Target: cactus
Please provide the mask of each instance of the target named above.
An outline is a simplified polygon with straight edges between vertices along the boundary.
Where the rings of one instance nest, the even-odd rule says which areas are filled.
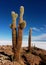
[[[22,37],[23,29],[25,28],[26,24],[27,23],[23,20],[24,8],[22,5],[20,8],[20,17],[19,24],[18,31],[17,44],[17,53],[16,51],[17,60],[20,59],[20,51],[22,43]]]
[[[17,36],[16,25],[16,20],[18,16],[18,14],[16,14],[13,10],[11,14],[12,16],[12,25],[11,23],[10,27],[12,30],[12,43],[14,55],[15,58],[15,53],[17,41],[16,42],[17,38],[16,40]]]
[[[32,29],[30,29],[29,34],[28,45],[28,49],[30,52],[31,48],[31,41]]]
[[[20,51],[22,43],[22,36],[23,30],[26,26],[26,23],[23,19],[24,11],[24,7],[22,5],[20,8],[20,18],[18,28],[18,34],[17,36],[16,24],[16,20],[18,16],[18,14],[16,14],[13,10],[12,12],[11,16],[12,14],[12,25],[11,23],[10,27],[12,30],[12,43],[14,55],[14,60],[15,60],[19,61],[20,57]]]

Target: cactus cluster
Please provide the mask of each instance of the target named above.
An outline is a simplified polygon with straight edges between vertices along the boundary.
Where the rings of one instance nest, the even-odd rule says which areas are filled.
[[[22,5],[20,8],[20,18],[18,26],[20,27],[18,27],[16,27],[16,20],[18,16],[18,14],[13,11],[11,12],[12,20],[12,24],[10,24],[10,28],[12,29],[12,44],[14,55],[14,60],[19,60],[20,55],[20,51],[22,43],[22,32],[23,30],[26,26],[26,22],[23,20],[24,8]],[[17,31],[18,32],[18,35],[17,35]],[[17,28],[18,28],[18,31],[17,30]]]
[[[16,27],[16,20],[18,16],[18,14],[13,11],[11,12],[12,20],[12,24],[10,24],[10,28],[12,29],[12,45],[14,56],[14,58],[12,59],[19,61],[20,57],[20,53],[22,44],[22,38],[23,30],[26,26],[26,24],[25,20],[23,20],[24,11],[24,7],[22,5],[20,8],[20,17],[18,27]],[[29,39],[28,48],[30,51],[31,46],[30,48],[31,44],[31,29],[29,33]],[[18,28],[18,32],[17,30]]]

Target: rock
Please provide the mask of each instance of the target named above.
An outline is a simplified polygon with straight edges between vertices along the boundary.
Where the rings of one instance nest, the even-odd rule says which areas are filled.
[[[44,62],[41,57],[39,56],[39,54],[42,54],[46,56],[46,51],[43,50],[40,50],[41,49],[37,50],[37,49],[33,49],[33,51],[32,51],[32,48],[30,52],[27,52],[28,49],[27,47],[24,47],[21,49],[21,55],[20,55],[21,57],[19,61],[15,61],[14,62],[13,61],[11,62],[11,60],[9,59],[10,57],[8,57],[7,55],[12,55],[14,53],[12,52],[12,47],[11,46],[5,46],[2,48],[2,47],[0,47],[0,65],[32,65],[33,63],[34,65],[36,64],[39,65],[40,61],[43,61]],[[1,51],[5,53],[1,53]],[[7,55],[4,54],[7,54]],[[33,53],[32,52],[33,52]],[[35,53],[34,53],[35,52]],[[24,55],[24,56],[23,55]],[[23,56],[23,57],[22,57]]]

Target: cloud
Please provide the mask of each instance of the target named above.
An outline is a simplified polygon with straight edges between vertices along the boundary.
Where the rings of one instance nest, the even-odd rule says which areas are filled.
[[[42,41],[46,41],[46,33],[44,34],[43,34],[36,36],[32,36],[32,40],[36,40],[37,42],[37,40]]]
[[[36,31],[40,31],[41,30],[35,27],[33,27],[32,30]]]
[[[46,25],[43,26],[46,27]]]
[[[40,27],[40,30],[43,30],[44,28],[45,27]]]
[[[38,28],[36,27],[32,27],[32,30],[35,31],[41,31],[46,30],[46,25],[43,26]]]

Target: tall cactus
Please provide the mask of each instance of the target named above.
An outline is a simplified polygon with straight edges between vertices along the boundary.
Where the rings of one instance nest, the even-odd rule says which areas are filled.
[[[16,54],[17,58],[16,60],[19,60],[20,58],[20,52],[22,44],[22,37],[23,29],[25,28],[26,24],[27,23],[23,20],[24,8],[22,5],[20,8],[20,18],[19,22],[18,31],[17,44],[17,50]]]
[[[32,33],[32,29],[30,27],[29,34],[28,45],[28,49],[30,52],[31,48],[31,39]]]
[[[12,29],[12,42],[14,55],[14,60],[15,60],[19,61],[20,57],[20,51],[22,43],[22,36],[23,30],[26,26],[26,23],[23,19],[24,11],[24,7],[22,5],[20,8],[20,18],[18,28],[18,35],[15,33],[17,33],[16,28],[16,20],[18,16],[19,15],[14,12],[12,12],[12,24],[10,26]],[[18,37],[17,38],[17,36],[18,36]]]
[[[15,58],[15,52],[16,48],[17,38],[16,40],[17,36],[16,25],[16,20],[18,16],[18,14],[16,14],[13,10],[11,14],[12,16],[12,24],[10,26],[12,29],[12,43],[14,55]]]

